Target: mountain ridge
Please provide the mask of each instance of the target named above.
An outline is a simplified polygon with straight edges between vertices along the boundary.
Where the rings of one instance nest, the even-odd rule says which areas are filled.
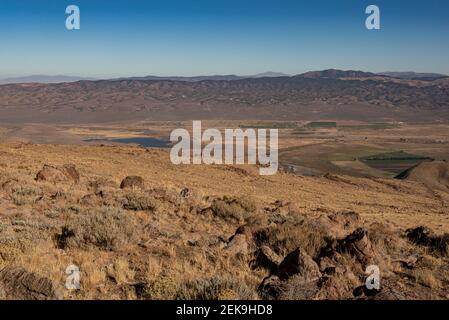
[[[9,84],[0,86],[0,118],[5,122],[35,121],[40,122],[100,122],[149,119],[153,120],[228,119],[232,120],[247,119],[265,119],[272,120],[292,119],[303,120],[338,119],[388,121],[449,121],[449,81],[445,79],[430,81],[404,80],[380,76],[360,71],[329,70],[290,77],[269,77],[237,79],[232,81],[224,80],[213,80],[191,81],[123,79],[86,81],[52,84]]]

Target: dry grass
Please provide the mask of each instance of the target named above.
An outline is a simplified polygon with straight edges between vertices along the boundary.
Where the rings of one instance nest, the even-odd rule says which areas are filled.
[[[122,209],[113,207],[102,207],[91,209],[85,213],[70,218],[68,224],[62,228],[61,234],[57,236],[58,247],[62,249],[71,248],[85,248],[88,246],[94,246],[106,250],[114,250],[119,249],[121,245],[131,242],[136,242],[138,238],[138,230],[136,222],[125,212]]]
[[[167,152],[130,147],[102,147],[8,144],[0,144],[0,266],[19,266],[49,278],[64,287],[67,266],[75,263],[81,270],[81,291],[64,291],[66,299],[260,299],[258,287],[269,272],[264,268],[252,269],[251,264],[258,246],[267,245],[282,258],[299,246],[318,262],[318,254],[329,238],[341,239],[355,228],[341,212],[355,211],[361,216],[357,223],[366,228],[374,250],[383,258],[379,263],[385,278],[402,283],[406,273],[415,280],[418,294],[444,296],[449,274],[443,270],[448,257],[431,253],[408,269],[390,261],[406,260],[417,254],[425,256],[427,248],[409,242],[403,235],[405,229],[426,224],[439,234],[449,226],[444,216],[443,195],[435,197],[419,184],[403,182],[382,181],[345,177],[345,182],[321,178],[297,177],[281,173],[272,177],[259,177],[257,167],[246,166],[240,171],[218,166],[175,166],[170,163]],[[283,298],[299,298],[294,293],[302,288],[315,298],[352,298],[352,288],[363,282],[365,266],[349,253],[338,254],[322,263],[324,267],[335,267],[335,273],[319,287],[307,287],[299,278],[285,284]],[[44,164],[64,165],[69,158],[78,170],[82,179],[76,185],[69,183],[35,182],[34,177]],[[247,250],[229,250],[229,240],[244,223],[249,226]],[[121,180],[128,175],[140,175],[145,181],[146,190],[119,190]],[[381,220],[383,225],[372,223]]]

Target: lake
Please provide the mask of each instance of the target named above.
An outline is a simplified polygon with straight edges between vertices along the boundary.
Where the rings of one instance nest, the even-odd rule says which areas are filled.
[[[100,139],[102,138],[89,139],[83,140],[87,142],[96,141],[105,141],[121,143],[130,144],[135,144],[139,145],[143,147],[156,148],[167,148],[171,147],[171,143],[168,141],[163,140],[155,138],[147,137],[135,137],[131,138],[108,138]]]

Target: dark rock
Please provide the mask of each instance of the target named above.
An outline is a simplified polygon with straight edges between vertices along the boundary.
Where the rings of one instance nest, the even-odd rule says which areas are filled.
[[[144,189],[144,181],[142,177],[136,176],[128,176],[121,182],[120,187],[121,189],[130,188],[137,188]]]
[[[65,250],[67,246],[67,240],[70,238],[75,236],[75,235],[74,231],[69,228],[65,226],[62,229],[61,234],[57,234],[55,237],[56,244],[57,248]]]
[[[31,273],[22,268],[5,268],[0,271],[0,299],[13,300],[60,300],[64,298],[61,291],[50,279],[42,277],[34,273]]]
[[[258,289],[263,299],[278,299],[282,293],[283,292],[282,283],[278,276],[272,275],[270,276],[265,278],[262,282]]]
[[[367,231],[362,228],[358,228],[352,233],[343,239],[337,240],[329,240],[326,246],[323,247],[319,255],[320,258],[331,257],[335,255],[335,253],[348,253],[356,257],[359,262],[365,264],[371,261],[376,258],[376,254],[374,250],[370,241],[367,236]]]
[[[407,230],[406,233],[408,240],[416,244],[428,247],[443,255],[448,256],[449,254],[449,234],[444,234],[439,236],[434,234],[429,228],[422,226],[416,228]]]
[[[181,190],[180,194],[181,198],[184,198],[185,199],[190,197],[191,195],[191,191],[187,188],[185,188]]]
[[[256,257],[252,267],[256,268],[261,267],[266,269],[270,271],[270,272],[274,272],[278,267],[282,261],[282,259],[269,247],[265,245],[263,245],[257,250]]]
[[[297,248],[292,252],[288,254],[280,264],[278,268],[274,274],[282,280],[288,279],[291,276],[299,274],[304,278],[309,280],[316,279],[322,276],[318,266],[312,258],[306,253],[299,248]]]

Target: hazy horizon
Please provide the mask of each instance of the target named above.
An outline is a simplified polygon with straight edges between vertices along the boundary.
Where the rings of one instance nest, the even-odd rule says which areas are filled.
[[[107,80],[116,78],[141,77],[151,76],[164,78],[175,77],[204,77],[223,76],[227,76],[248,77],[255,76],[267,73],[281,73],[287,76],[294,76],[299,75],[303,73],[317,71],[324,71],[322,70],[307,70],[301,73],[295,74],[291,74],[275,71],[264,71],[253,74],[225,73],[227,74],[194,74],[188,75],[168,74],[161,74],[145,73],[134,75],[135,74],[123,75],[108,76],[102,75],[95,75],[69,74],[29,74],[7,75],[0,75],[0,80],[5,80],[21,78],[42,77],[62,77],[85,78],[90,78],[90,80]],[[413,70],[386,70],[378,72],[377,71],[365,70],[348,69],[342,71],[348,71],[348,70],[368,72],[377,74],[390,73],[402,73],[435,74],[439,74],[443,76],[449,76],[449,74],[438,72],[417,72]],[[342,70],[337,68],[329,68],[333,69]]]

